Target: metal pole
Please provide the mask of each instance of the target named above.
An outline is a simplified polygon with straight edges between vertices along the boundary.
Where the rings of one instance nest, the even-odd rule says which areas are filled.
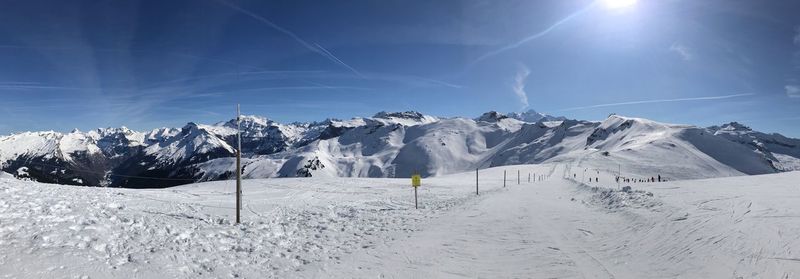
[[[240,224],[241,196],[241,129],[240,124],[241,120],[240,115],[240,106],[241,105],[237,104],[237,138],[236,161],[236,224]]]
[[[521,183],[520,178],[520,170],[518,170],[518,185]]]
[[[528,179],[528,183],[532,182],[531,181],[531,175],[529,172]]]
[[[504,170],[504,174],[503,187],[506,187],[506,170]]]
[[[479,195],[479,168],[476,168],[476,195]]]

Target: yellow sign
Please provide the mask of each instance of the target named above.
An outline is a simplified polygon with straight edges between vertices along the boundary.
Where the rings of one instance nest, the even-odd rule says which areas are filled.
[[[421,186],[421,176],[417,174],[418,175],[412,175],[412,185],[413,187],[417,187]]]

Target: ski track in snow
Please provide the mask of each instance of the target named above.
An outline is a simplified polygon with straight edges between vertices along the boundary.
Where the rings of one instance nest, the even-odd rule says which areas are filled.
[[[573,164],[511,166],[480,170],[481,196],[475,196],[475,172],[424,179],[420,194],[420,210],[414,210],[412,190],[407,179],[370,179],[332,178],[245,180],[244,187],[243,225],[233,226],[232,182],[226,181],[195,184],[160,190],[105,189],[51,185],[0,178],[0,273],[4,277],[179,278],[318,278],[341,277],[439,278],[443,277],[470,278],[792,278],[800,275],[800,205],[799,172],[766,175],[619,185],[634,187],[631,191],[619,191],[611,173],[601,172],[594,174],[601,182],[581,183],[572,175],[585,168],[579,159]],[[516,183],[516,171],[550,174],[546,181]],[[506,189],[501,186],[504,169],[509,173]]]

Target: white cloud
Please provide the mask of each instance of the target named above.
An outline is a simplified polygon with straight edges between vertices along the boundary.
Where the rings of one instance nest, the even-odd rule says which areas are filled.
[[[786,93],[788,97],[793,98],[800,98],[800,85],[786,85],[785,88]]]
[[[637,104],[663,103],[674,102],[696,101],[711,100],[718,100],[725,99],[743,97],[756,95],[752,93],[745,93],[743,94],[737,94],[727,95],[713,96],[695,97],[687,98],[665,99],[644,100],[613,103],[600,104],[587,106],[567,108],[558,111],[570,111],[588,109],[606,107],[619,106]]]
[[[515,94],[518,98],[521,104],[523,105],[522,109],[528,108],[529,104],[527,95],[525,91],[526,80],[530,73],[530,69],[523,64],[519,64],[519,66],[512,85],[512,89]]]
[[[800,26],[796,26],[795,31],[795,35],[793,39],[794,44],[798,46],[800,46]]]
[[[216,0],[217,2],[237,11],[265,24],[273,29],[290,37],[298,43],[309,50],[316,53],[341,66],[348,69],[358,76],[363,76],[357,70],[346,63],[318,44],[312,44],[308,42],[295,33],[277,24],[262,16],[226,0]]]
[[[686,46],[682,44],[675,42],[677,43],[673,43],[670,47],[669,50],[678,54],[679,54],[684,61],[688,61],[692,60],[693,56],[690,49]]]

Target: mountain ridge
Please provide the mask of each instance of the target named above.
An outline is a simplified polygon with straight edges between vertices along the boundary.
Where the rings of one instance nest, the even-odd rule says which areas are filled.
[[[602,168],[614,163],[625,164],[635,157],[675,159],[685,173],[664,174],[677,179],[769,173],[800,169],[800,140],[758,132],[736,122],[704,128],[688,125],[667,124],[645,119],[612,115],[600,122],[576,120],[549,116],[529,110],[524,118],[521,113],[511,116],[491,111],[475,119],[434,117],[415,112],[380,112],[371,117],[346,120],[329,119],[319,122],[282,124],[260,116],[241,116],[244,177],[251,178],[308,176],[406,177],[413,173],[434,176],[492,166],[549,162],[577,162]],[[180,128],[159,128],[144,132],[136,132],[124,127],[62,133],[51,131],[18,133],[0,137],[0,169],[22,177],[49,183],[140,188],[165,187],[199,181],[227,179],[232,178],[236,135],[236,119],[208,125],[191,122]],[[650,173],[656,171],[642,166],[631,166],[633,172]]]

